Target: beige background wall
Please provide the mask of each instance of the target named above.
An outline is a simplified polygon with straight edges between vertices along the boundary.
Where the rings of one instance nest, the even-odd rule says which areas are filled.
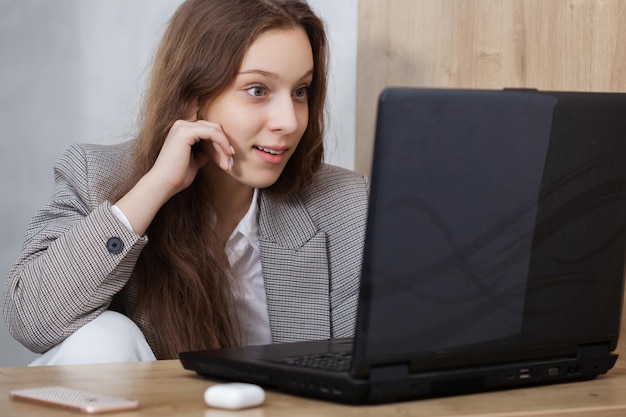
[[[626,92],[626,1],[622,0],[359,0],[359,17],[357,71],[357,99],[355,165],[357,172],[369,173],[372,151],[377,97],[384,86],[393,85],[436,87],[488,88],[519,87],[553,90],[610,91]],[[622,318],[619,367],[626,368],[626,317]]]
[[[480,88],[524,87],[555,90],[626,91],[626,1],[622,0],[359,0],[359,20],[357,70],[357,114],[355,167],[358,172],[369,172],[371,158],[377,96],[385,85]]]

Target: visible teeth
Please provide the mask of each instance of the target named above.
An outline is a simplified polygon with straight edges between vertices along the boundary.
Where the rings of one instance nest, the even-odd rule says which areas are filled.
[[[275,150],[258,146],[256,146],[256,148],[264,152],[269,153],[273,155],[279,155],[285,152],[283,151],[285,150]]]

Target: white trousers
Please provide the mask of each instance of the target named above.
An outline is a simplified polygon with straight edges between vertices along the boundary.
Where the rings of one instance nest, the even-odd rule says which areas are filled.
[[[157,360],[141,331],[135,323],[127,317],[119,313],[111,311],[106,311],[79,329],[62,342],[31,362],[29,366],[59,365],[76,364],[126,362],[147,361]]]

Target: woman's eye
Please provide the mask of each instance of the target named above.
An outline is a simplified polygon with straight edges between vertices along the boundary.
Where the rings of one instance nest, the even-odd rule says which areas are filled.
[[[308,87],[302,87],[295,90],[294,95],[297,98],[301,98],[303,99],[307,97],[308,95]]]
[[[247,91],[249,94],[255,97],[262,97],[265,95],[266,91],[266,89],[262,86],[253,86],[249,88],[248,87]]]

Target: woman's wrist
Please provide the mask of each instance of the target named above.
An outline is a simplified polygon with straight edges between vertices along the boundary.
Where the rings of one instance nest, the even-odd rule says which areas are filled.
[[[119,200],[115,204],[124,215],[135,233],[143,236],[158,211],[172,196],[170,191],[160,182],[153,176],[148,173],[138,181],[136,185],[123,197]]]

